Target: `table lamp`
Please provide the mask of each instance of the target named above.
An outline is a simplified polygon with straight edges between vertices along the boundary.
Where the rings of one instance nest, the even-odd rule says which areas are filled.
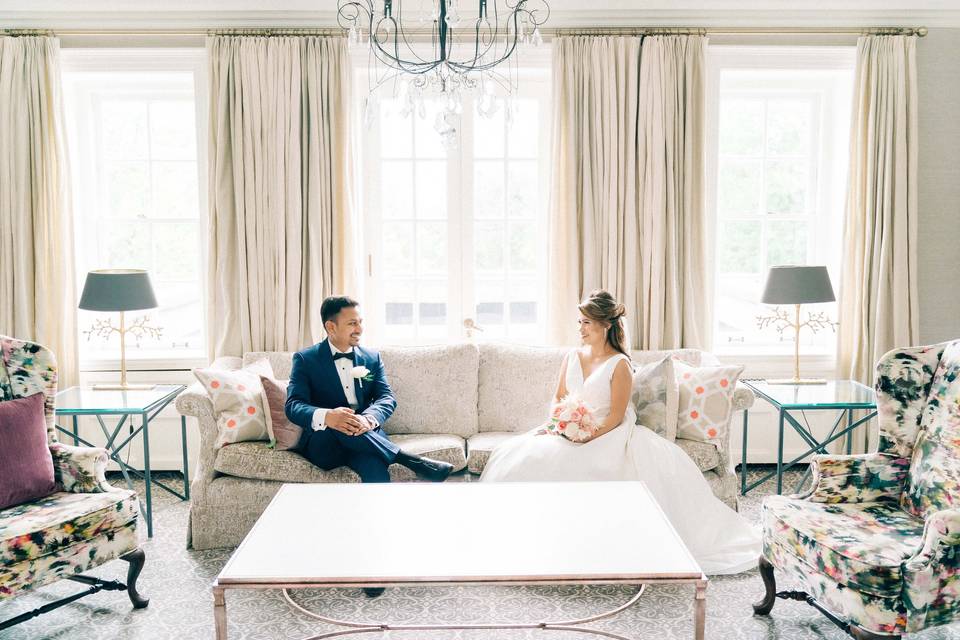
[[[133,269],[105,269],[91,271],[87,274],[79,305],[79,309],[106,312],[120,312],[119,328],[115,327],[110,319],[96,321],[91,329],[86,332],[88,341],[94,334],[107,339],[115,332],[120,335],[121,365],[121,377],[119,385],[94,385],[95,389],[129,390],[138,389],[151,389],[156,385],[131,385],[127,383],[125,357],[125,340],[127,332],[139,339],[147,334],[159,339],[162,329],[147,325],[148,317],[144,316],[135,320],[130,326],[126,326],[124,312],[129,311],[149,309],[157,307],[157,303],[149,277],[145,270]]]
[[[824,379],[801,379],[799,368],[799,333],[801,328],[806,326],[814,332],[828,327],[832,328],[836,325],[822,312],[807,315],[807,320],[801,323],[800,318],[800,304],[831,302],[836,300],[826,266],[804,266],[786,265],[770,267],[761,299],[761,303],[774,305],[785,304],[795,305],[795,320],[790,320],[787,312],[776,309],[772,315],[758,317],[759,329],[774,325],[781,335],[788,328],[794,328],[794,379],[766,380],[771,384],[826,384]]]

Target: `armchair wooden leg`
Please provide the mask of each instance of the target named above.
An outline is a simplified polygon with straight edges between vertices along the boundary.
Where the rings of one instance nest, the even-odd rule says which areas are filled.
[[[149,599],[142,597],[136,589],[136,583],[144,565],[145,561],[145,555],[143,550],[139,548],[135,550],[121,557],[121,558],[129,563],[127,578],[127,592],[132,604],[135,609],[139,609],[147,607],[149,603]]]
[[[899,635],[879,635],[852,624],[848,628],[848,633],[856,640],[900,640],[901,636]]]
[[[753,608],[756,615],[767,615],[771,612],[776,600],[776,584],[773,565],[761,555],[758,562],[760,574],[763,580],[765,588],[765,594],[761,600],[753,604]]]

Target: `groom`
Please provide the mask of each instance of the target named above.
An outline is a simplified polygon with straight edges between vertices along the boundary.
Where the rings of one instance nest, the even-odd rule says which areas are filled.
[[[328,338],[322,342],[294,354],[285,410],[288,419],[304,429],[297,448],[313,464],[326,470],[346,465],[356,472],[363,482],[390,482],[388,466],[395,461],[431,481],[442,481],[451,473],[453,465],[402,452],[385,434],[382,427],[396,407],[396,402],[386,378],[379,352],[358,347],[363,330],[358,301],[345,296],[326,297],[321,306],[321,316]],[[365,367],[369,372],[361,377],[359,367]]]

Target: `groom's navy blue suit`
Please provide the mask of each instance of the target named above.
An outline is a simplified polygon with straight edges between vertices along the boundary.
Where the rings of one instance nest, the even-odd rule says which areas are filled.
[[[386,436],[381,427],[396,409],[396,402],[386,378],[379,352],[354,346],[354,366],[364,366],[369,370],[373,380],[361,383],[354,379],[354,389],[357,401],[356,413],[372,418],[379,427],[357,436],[351,436],[330,427],[315,431],[312,426],[314,412],[318,408],[333,409],[350,406],[341,383],[328,340],[324,341],[294,354],[285,410],[288,419],[302,428],[303,433],[296,448],[312,463],[327,470],[346,465],[360,475],[362,482],[389,482],[388,466],[395,460],[400,449]]]

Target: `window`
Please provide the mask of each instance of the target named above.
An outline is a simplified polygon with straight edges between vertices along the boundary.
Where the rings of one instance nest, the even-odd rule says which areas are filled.
[[[838,283],[848,152],[848,138],[854,55],[852,49],[810,47],[805,49],[721,47],[712,47],[708,105],[708,210],[713,213],[715,244],[714,262],[715,318],[714,348],[719,351],[776,351],[792,347],[794,336],[788,329],[781,337],[775,329],[758,329],[757,316],[770,314],[772,309],[758,302],[768,268],[786,264],[822,264],[828,266],[835,288]],[[829,331],[800,333],[805,352],[833,353],[834,335]],[[805,306],[805,311],[823,311],[836,320],[836,304]]]
[[[497,108],[490,116],[477,113],[477,96],[467,96],[459,122],[459,148],[446,150],[434,125],[440,105],[427,101],[422,114],[405,114],[402,98],[381,98],[373,103],[372,124],[364,130],[365,238],[365,318],[374,340],[381,343],[423,343],[461,340],[466,335],[465,322],[481,329],[472,333],[476,339],[542,343],[545,334],[547,161],[549,106],[548,67],[520,71],[519,88],[509,99],[496,99]]]
[[[68,130],[73,187],[78,284],[79,292],[88,270],[107,268],[147,268],[160,306],[153,311],[128,313],[129,320],[147,314],[152,325],[162,328],[160,338],[146,337],[136,341],[140,348],[128,350],[129,359],[197,357],[204,354],[203,263],[202,211],[204,206],[198,125],[202,121],[198,94],[204,51],[134,51],[96,50],[64,52],[64,101]],[[79,311],[81,358],[87,362],[117,357],[119,340],[84,334],[105,314]]]

